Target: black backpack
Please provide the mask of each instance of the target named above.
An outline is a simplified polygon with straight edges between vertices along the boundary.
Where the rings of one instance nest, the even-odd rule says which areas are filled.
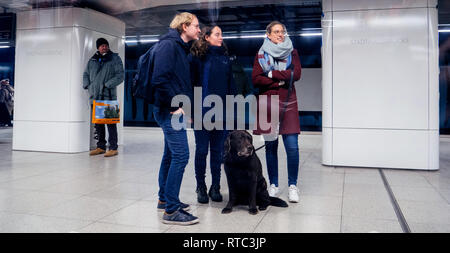
[[[147,103],[154,104],[154,88],[151,84],[151,81],[153,72],[154,60],[154,56],[158,43],[154,44],[147,52],[139,57],[137,69],[137,73],[133,79],[132,92],[133,96],[137,98],[143,98]]]

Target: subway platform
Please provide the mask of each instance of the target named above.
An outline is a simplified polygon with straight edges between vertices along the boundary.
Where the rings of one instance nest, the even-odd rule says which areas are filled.
[[[192,131],[188,131],[190,150],[190,161],[185,170],[180,196],[181,201],[192,205],[191,212],[200,218],[200,223],[192,226],[165,225],[161,221],[162,213],[157,212],[158,173],[163,147],[163,136],[159,128],[127,128],[123,130],[124,144],[119,147],[119,155],[110,159],[102,156],[90,157],[88,153],[68,154],[12,151],[12,128],[0,128],[0,233],[41,233],[104,233],[110,232],[213,233],[217,232],[230,233],[277,233],[281,232],[294,233],[347,233],[450,232],[450,137],[440,136],[440,169],[436,171],[398,170],[370,168],[330,167],[321,165],[321,133],[302,132],[299,139],[300,157],[299,187],[300,193],[300,203],[290,203],[288,208],[271,207],[254,215],[249,214],[246,206],[237,206],[231,214],[221,214],[221,209],[227,204],[228,192],[225,176],[222,172],[221,188],[225,201],[199,205],[196,201],[194,167],[194,137]],[[287,175],[285,150],[281,144],[279,151],[280,198],[287,200]],[[258,155],[263,165],[263,172],[267,181],[264,150],[259,150]],[[254,135],[254,144],[257,148],[262,142],[260,137]],[[209,187],[211,177],[207,167],[207,183]]]

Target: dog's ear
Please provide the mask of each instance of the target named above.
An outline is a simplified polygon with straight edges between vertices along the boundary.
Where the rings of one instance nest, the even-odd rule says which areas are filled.
[[[224,143],[224,157],[227,157],[231,149],[230,140],[231,133],[229,133]]]
[[[244,131],[246,134],[250,139],[250,143],[253,144],[253,139],[251,134],[246,131]]]

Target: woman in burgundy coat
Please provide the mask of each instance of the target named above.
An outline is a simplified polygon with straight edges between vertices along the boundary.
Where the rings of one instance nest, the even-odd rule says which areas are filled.
[[[267,36],[254,61],[252,76],[253,85],[259,89],[258,103],[257,126],[253,133],[257,135],[262,134],[265,140],[266,158],[267,165],[270,184],[269,191],[269,196],[276,196],[278,192],[278,134],[282,135],[283,141],[287,155],[288,179],[289,190],[288,197],[290,202],[299,202],[297,182],[299,167],[299,159],[298,136],[300,133],[300,128],[297,99],[296,95],[295,86],[291,88],[289,99],[287,99],[292,70],[293,76],[292,86],[295,81],[300,79],[301,73],[301,66],[299,56],[297,50],[293,48],[291,40],[286,35],[286,27],[278,21],[273,21],[266,28]],[[280,129],[269,129],[264,131],[267,127],[260,125],[259,112],[263,107],[267,114],[268,124],[270,122],[270,95],[279,95],[279,105]],[[267,103],[261,99],[260,95],[267,95]]]

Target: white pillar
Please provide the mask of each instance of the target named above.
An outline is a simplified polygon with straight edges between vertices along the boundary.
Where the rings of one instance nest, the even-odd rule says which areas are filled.
[[[322,59],[323,67],[322,85],[323,91],[323,142],[322,163],[326,165],[387,168],[437,170],[439,166],[438,61],[437,0],[376,0],[323,0],[324,17],[322,21],[323,37]]]
[[[125,63],[124,45],[125,24],[120,20],[92,10],[77,8],[55,8],[53,9],[40,9],[17,13],[17,24],[15,78],[15,114],[13,136],[13,150],[19,150],[72,153],[88,151],[90,135],[90,108],[87,90],[82,89],[82,74],[89,59],[96,51],[95,41],[101,36],[108,40],[112,51],[118,53]],[[123,83],[118,86],[118,98],[123,109]],[[122,143],[121,129],[123,124],[118,125],[119,143]],[[121,116],[123,123],[123,112]]]

